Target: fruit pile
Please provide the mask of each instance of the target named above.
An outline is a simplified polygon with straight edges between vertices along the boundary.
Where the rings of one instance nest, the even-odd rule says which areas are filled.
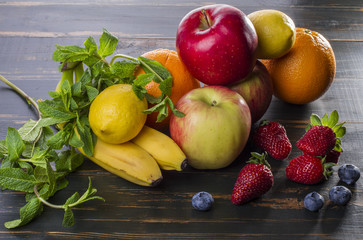
[[[0,180],[1,187],[26,191],[36,195],[32,203],[41,210],[42,204],[57,191],[64,187],[60,179],[80,166],[82,154],[103,168],[133,183],[144,186],[155,186],[162,181],[162,170],[183,170],[187,164],[196,169],[220,169],[228,166],[242,153],[252,133],[252,141],[263,153],[253,152],[249,161],[241,170],[234,186],[231,199],[234,204],[243,204],[263,195],[272,188],[274,181],[268,157],[282,161],[288,157],[293,147],[282,124],[274,121],[262,121],[256,131],[252,131],[252,126],[267,112],[273,96],[292,104],[305,104],[320,98],[331,85],[335,74],[335,60],[333,51],[329,43],[321,34],[307,29],[297,28],[290,17],[278,10],[260,10],[247,15],[235,7],[223,4],[214,4],[195,9],[184,16],[177,29],[176,50],[159,49],[148,52],[136,58],[122,54],[115,54],[109,63],[106,58],[114,53],[119,39],[104,29],[98,45],[91,36],[84,43],[84,47],[56,45],[53,60],[61,63],[62,77],[55,90],[48,93],[52,99],[36,102],[27,97],[38,112],[39,121],[31,121],[19,130],[9,129],[7,140],[0,143],[7,152],[0,152],[13,172],[5,172],[18,178],[19,168],[24,179],[35,179],[33,185],[22,188]],[[286,178],[304,184],[318,184],[332,174],[332,166],[337,163],[341,152],[340,139],[346,133],[342,123],[338,123],[338,114],[335,110],[330,116],[324,115],[322,119],[313,114],[306,133],[296,144],[303,154],[291,160],[286,169]],[[92,196],[97,191],[90,186],[84,197],[69,200],[61,208],[65,209],[65,226],[73,225],[70,209],[80,203],[100,197]],[[201,192],[193,196],[192,204],[195,209],[205,211],[212,207],[214,200],[210,193]],[[340,178],[350,185],[360,177],[359,169],[351,165],[344,165],[339,170]],[[337,186],[329,194],[331,201],[344,205],[350,199],[351,191]],[[314,210],[320,209],[324,201],[320,193],[312,193],[306,196],[306,208]],[[10,228],[17,227],[28,222],[17,221],[6,224]],[[56,125],[59,130],[54,136],[49,131],[51,125]],[[32,146],[35,152],[27,153],[25,144]],[[39,172],[48,176],[47,181],[36,176]],[[55,161],[56,170],[50,167],[49,161]],[[4,80],[8,85],[21,92],[16,86]],[[162,132],[170,130],[170,137]],[[28,168],[26,175],[21,168]],[[39,157],[45,162],[39,165]],[[62,153],[64,146],[70,147]],[[25,156],[20,162],[19,156]],[[25,218],[30,220],[35,216]]]

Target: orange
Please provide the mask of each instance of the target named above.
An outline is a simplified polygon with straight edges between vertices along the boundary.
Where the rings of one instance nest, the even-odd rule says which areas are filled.
[[[172,50],[166,49],[158,49],[145,53],[141,56],[157,61],[167,68],[173,77],[173,81],[170,98],[174,104],[185,94],[193,89],[200,87],[200,82],[193,77],[189,72],[183,63],[178,56],[177,52]],[[149,114],[147,118],[146,125],[155,128],[159,130],[167,130],[169,126],[169,121],[172,113],[169,107],[169,113],[168,117],[161,122],[157,123],[156,121],[158,112]],[[145,87],[148,93],[156,97],[160,96],[162,91],[158,88],[159,84],[152,81]],[[136,74],[136,75],[144,73],[144,71],[140,68]],[[150,103],[148,107],[151,107]]]
[[[279,58],[265,60],[261,60],[265,65],[269,72],[273,83],[273,90],[276,97],[286,102],[294,104],[305,104],[314,101],[323,95],[331,85],[335,76],[336,64],[333,50],[327,39],[317,32],[302,28],[296,28],[296,40],[291,50],[285,55]]]

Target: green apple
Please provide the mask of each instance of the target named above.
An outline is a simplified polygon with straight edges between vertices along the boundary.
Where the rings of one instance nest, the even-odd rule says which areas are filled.
[[[198,88],[191,91],[182,97],[176,104],[176,108],[186,115],[183,117],[177,117],[173,115],[170,122],[170,134],[172,138],[181,148],[188,158],[188,163],[193,167],[197,169],[217,169],[225,167],[231,164],[243,150],[248,140],[251,128],[251,116],[249,108],[245,100],[236,92],[226,87],[220,86],[206,86],[208,87]]]

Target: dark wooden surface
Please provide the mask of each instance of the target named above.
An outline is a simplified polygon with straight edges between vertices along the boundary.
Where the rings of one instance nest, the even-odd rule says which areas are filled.
[[[0,192],[0,238],[5,239],[217,239],[363,239],[363,179],[350,187],[354,196],[346,207],[335,207],[328,201],[319,213],[308,212],[303,206],[303,196],[312,191],[319,191],[327,200],[329,188],[340,183],[336,170],[330,180],[316,186],[307,186],[287,181],[284,170],[289,161],[279,162],[270,160],[275,178],[275,185],[266,195],[243,206],[236,206],[231,203],[230,197],[234,182],[251,149],[250,143],[232,165],[224,169],[213,171],[202,171],[189,168],[182,172],[163,172],[164,179],[160,186],[149,188],[137,186],[107,172],[87,159],[79,170],[68,177],[70,185],[50,200],[59,204],[76,191],[83,192],[89,183],[87,177],[91,176],[100,196],[105,198],[106,202],[92,201],[75,210],[76,224],[70,228],[62,228],[62,211],[45,207],[44,213],[30,224],[15,230],[8,230],[3,226],[4,222],[18,218],[20,207],[24,205],[24,194],[11,191]],[[55,44],[68,45],[72,44],[81,45],[90,34],[98,39],[104,27],[121,39],[116,52],[137,56],[147,51],[161,47],[175,49],[175,35],[177,26],[182,17],[191,10],[208,3],[201,1],[177,1],[121,0],[89,1],[85,0],[71,1],[40,0],[34,1],[10,1],[0,1],[0,74],[19,86],[35,99],[48,99],[48,91],[54,89],[60,76],[57,70],[58,64],[51,60]],[[335,52],[337,64],[335,81],[327,93],[317,101],[303,106],[297,106],[284,103],[274,98],[264,118],[282,122],[294,147],[289,159],[299,154],[295,144],[302,134],[311,112],[322,115],[335,109],[340,113],[341,120],[346,122],[347,133],[343,140],[344,151],[339,163],[353,163],[363,170],[363,6],[362,0],[300,1],[227,0],[222,2],[236,6],[247,14],[256,10],[272,8],[286,12],[295,22],[296,26],[309,28],[323,34],[330,42]],[[9,126],[19,128],[30,118],[36,119],[36,113],[14,92],[4,84],[0,84],[0,139],[4,139]],[[198,212],[192,209],[191,197],[201,190],[210,192],[215,197],[215,204],[212,210],[207,212]]]

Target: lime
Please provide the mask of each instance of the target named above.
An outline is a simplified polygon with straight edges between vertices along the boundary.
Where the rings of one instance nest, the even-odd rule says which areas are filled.
[[[277,58],[282,56],[286,54],[292,47],[295,41],[296,30],[295,29],[295,25],[293,21],[289,16],[282,12],[277,10],[267,9],[253,12],[248,15],[256,30],[258,37],[257,58],[262,59],[268,59]]]
[[[148,105],[146,99],[140,100],[134,93],[130,84],[117,84],[106,88],[95,98],[90,107],[89,116],[89,122],[92,130],[98,138],[105,142],[113,144],[117,144],[126,142],[137,136],[143,127],[145,123],[147,115],[143,111],[147,109]]]

